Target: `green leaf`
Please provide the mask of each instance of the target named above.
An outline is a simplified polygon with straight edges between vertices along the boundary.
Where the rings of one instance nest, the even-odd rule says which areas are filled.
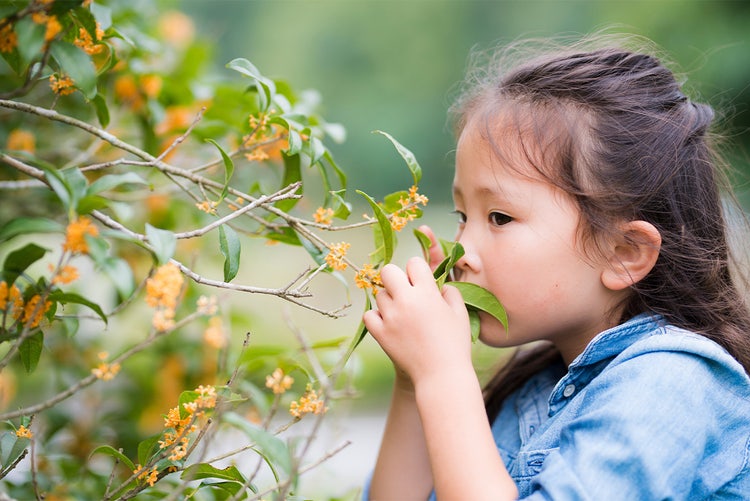
[[[332,207],[334,210],[334,217],[345,220],[350,216],[352,207],[343,197],[346,193],[346,189],[341,189],[341,190],[329,192],[332,198],[333,202]]]
[[[29,244],[8,254],[3,265],[3,273],[6,284],[10,287],[16,280],[27,268],[46,254],[48,250],[30,242]]]
[[[343,362],[346,363],[349,359],[354,351],[365,337],[368,331],[363,321],[360,321],[358,328],[348,348],[346,353],[343,358]],[[369,294],[365,294],[365,312],[371,310],[372,304]]]
[[[469,322],[470,326],[471,338],[472,343],[475,343],[479,337],[481,324],[479,314],[477,310],[470,308],[468,310]]]
[[[291,155],[282,152],[282,157],[284,165],[284,174],[280,188],[284,188],[294,183],[301,181],[301,161],[299,154]],[[285,212],[289,211],[298,203],[299,199],[295,198],[288,198],[290,199],[280,200],[274,203],[274,206]],[[302,185],[297,190],[298,195],[303,193]]]
[[[231,466],[221,469],[215,467],[207,463],[199,463],[197,464],[192,464],[183,471],[180,478],[186,480],[192,480],[212,478],[243,483],[245,482],[245,478],[235,466]]]
[[[53,290],[48,295],[49,300],[65,304],[67,303],[80,304],[92,309],[105,323],[108,323],[108,319],[101,307],[97,304],[75,293],[69,292],[64,292],[57,290]]]
[[[255,444],[255,448],[271,468],[278,480],[276,473],[277,468],[281,469],[288,476],[292,469],[292,456],[290,451],[286,444],[280,439],[267,431],[253,425],[244,418],[232,412],[228,412],[223,417],[224,421],[242,430]]]
[[[102,128],[106,128],[109,124],[110,120],[110,116],[108,107],[105,99],[100,95],[102,94],[97,94],[92,100],[94,107],[96,112],[97,118]]]
[[[35,233],[55,233],[64,231],[64,226],[57,222],[50,219],[42,218],[30,218],[22,217],[11,220],[0,228],[0,244],[20,235],[27,235]]]
[[[90,57],[81,49],[70,43],[60,40],[54,40],[50,46],[50,53],[60,66],[62,72],[70,76],[74,82],[74,84],[83,94],[89,100],[94,98],[97,94],[96,79],[96,72]]]
[[[101,209],[109,206],[109,199],[96,195],[91,196],[85,196],[78,200],[76,207],[76,211],[79,215],[83,215],[90,214],[92,211]]]
[[[135,281],[132,269],[127,262],[122,259],[113,257],[106,257],[100,264],[104,272],[112,281],[121,299],[125,299],[131,296],[135,289]]]
[[[138,444],[138,461],[141,465],[145,465],[149,463],[152,457],[160,451],[158,443],[161,437],[161,433],[158,433],[147,438]]]
[[[180,418],[184,419],[190,415],[189,411],[185,408],[185,404],[193,402],[201,395],[197,391],[191,390],[186,390],[180,393],[178,400],[178,409],[180,413]]]
[[[224,186],[217,204],[222,202],[226,198],[228,191],[230,181],[234,171],[234,165],[231,159],[227,153],[221,147],[217,142],[209,138],[205,140],[214,145],[219,151],[224,165],[225,171],[225,175]]]
[[[44,165],[40,166],[44,171],[47,182],[52,189],[66,208],[69,210],[74,206],[71,203],[73,196],[70,188],[66,180],[57,169],[48,167]]]
[[[376,239],[375,246],[379,251],[382,246],[382,264],[387,264],[392,260],[395,244],[395,236],[387,215],[379,205],[367,194],[357,189],[357,193],[364,197],[370,205],[378,222],[378,226],[381,232],[381,243]]]
[[[412,152],[401,144],[389,134],[380,130],[375,130],[374,132],[384,136],[390,140],[406,163],[413,177],[414,185],[418,185],[422,175],[422,171],[421,168]]]
[[[88,181],[79,168],[67,168],[67,169],[61,170],[60,173],[65,179],[70,190],[71,196],[71,206],[76,208],[77,213],[79,210],[79,202],[85,197],[88,186]]]
[[[425,257],[429,256],[429,250],[432,245],[430,238],[424,233],[418,229],[414,229],[413,232],[418,241]]]
[[[87,196],[98,194],[104,191],[110,190],[126,184],[131,184],[148,185],[148,182],[144,180],[141,176],[133,172],[129,172],[124,174],[120,174],[106,175],[96,180],[87,188],[86,193]]]
[[[224,282],[230,282],[234,279],[238,272],[240,263],[241,250],[241,246],[239,238],[236,232],[229,225],[221,225],[219,228],[219,236],[220,250],[225,259],[224,264]]]
[[[39,330],[26,338],[19,347],[19,355],[27,373],[32,373],[36,368],[42,352],[44,339],[42,331]]]
[[[451,245],[446,244],[443,248],[446,254],[446,256],[442,262],[437,266],[433,272],[433,274],[439,287],[442,288],[443,284],[449,279],[451,270],[462,256],[464,255],[464,250],[460,243],[456,242]]]
[[[252,79],[258,91],[259,105],[260,111],[267,111],[274,98],[275,90],[275,85],[273,81],[261,75],[257,68],[247,60],[243,58],[236,58],[226,64],[227,68],[232,69]]]
[[[497,319],[507,331],[508,325],[507,315],[504,308],[497,298],[488,290],[475,284],[467,282],[450,282],[449,285],[457,288],[461,294],[466,305],[477,310],[485,312]]]
[[[29,439],[16,436],[15,431],[6,431],[0,437],[0,471],[7,467],[10,467],[21,455],[26,448],[30,443]]]
[[[173,232],[166,230],[156,228],[147,223],[146,222],[145,228],[148,241],[157,259],[157,262],[160,266],[166,264],[173,257],[176,247],[176,238]]]
[[[108,445],[103,445],[96,448],[91,452],[90,456],[93,456],[95,454],[104,454],[110,456],[114,458],[125,465],[127,469],[131,472],[135,469],[135,464],[126,456],[121,452]]]

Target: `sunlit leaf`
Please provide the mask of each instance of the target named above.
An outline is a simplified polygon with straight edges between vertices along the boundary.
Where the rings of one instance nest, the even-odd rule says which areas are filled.
[[[508,325],[507,315],[502,305],[494,295],[486,289],[473,283],[465,282],[450,282],[450,285],[457,288],[460,292],[466,305],[480,311],[488,313],[500,322],[507,331]]]
[[[357,189],[357,193],[364,197],[369,203],[378,222],[378,227],[382,236],[382,241],[380,242],[376,241],[376,248],[382,247],[382,264],[386,264],[390,262],[393,256],[395,244],[395,236],[387,215],[379,205],[367,194]]]
[[[418,185],[422,175],[422,170],[413,153],[405,147],[389,134],[380,130],[376,130],[372,132],[382,135],[389,139],[406,163],[413,177],[414,185]]]
[[[292,455],[286,443],[274,435],[263,429],[252,424],[246,419],[232,412],[227,412],[223,417],[224,421],[236,427],[244,432],[255,444],[255,449],[264,459],[277,477],[276,470],[281,469],[287,475],[291,474],[292,466]]]
[[[213,478],[243,483],[245,482],[245,478],[239,470],[235,466],[231,466],[221,469],[217,468],[210,464],[206,463],[200,463],[191,465],[184,470],[180,477],[181,479],[190,480]]]
[[[149,463],[152,457],[160,451],[158,442],[161,438],[161,433],[150,436],[138,444],[138,452],[137,450],[138,461],[141,465],[145,465]]]

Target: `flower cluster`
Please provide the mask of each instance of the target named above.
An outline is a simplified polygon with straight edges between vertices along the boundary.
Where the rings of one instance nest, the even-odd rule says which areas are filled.
[[[319,207],[313,215],[314,221],[320,224],[331,225],[334,213],[333,209],[328,208]]]
[[[248,119],[248,124],[251,130],[250,134],[243,136],[242,141],[242,148],[246,151],[245,156],[248,161],[262,161],[280,158],[280,153],[282,149],[288,148],[288,139],[284,137],[285,130],[275,124],[270,123],[270,118],[277,111],[271,108],[267,114],[262,114],[258,116],[250,115]]]
[[[80,28],[78,37],[74,40],[74,44],[84,50],[87,54],[92,55],[99,54],[104,50],[104,46],[100,42],[104,36],[104,32],[97,21],[95,32],[95,40],[88,31],[88,30],[82,27]]]
[[[147,483],[150,487],[154,485],[158,479],[158,473],[157,468],[158,467],[154,466],[148,469],[145,469],[138,463],[133,471],[133,475],[137,475],[137,480]]]
[[[411,221],[417,217],[417,206],[421,204],[423,206],[428,203],[428,199],[426,196],[422,195],[417,192],[417,186],[412,186],[409,190],[407,198],[402,197],[398,200],[402,208],[392,214],[390,219],[391,225],[394,231],[400,231]]]
[[[34,436],[30,429],[23,425],[21,425],[16,431],[15,433],[18,438],[25,438],[30,439]]]
[[[223,323],[221,317],[214,316],[209,319],[208,326],[204,332],[203,339],[207,345],[216,349],[220,349],[226,346],[227,340],[224,332]]]
[[[372,289],[373,294],[377,294],[378,288],[383,286],[380,276],[380,272],[371,265],[369,263],[362,266],[362,268],[357,273],[355,277],[355,283],[358,288],[365,289]]]
[[[330,249],[329,253],[325,257],[326,264],[335,270],[343,270],[347,268],[347,263],[343,260],[348,250],[351,246],[351,244],[346,242],[340,242],[335,244],[331,244],[329,248]]]
[[[31,132],[21,129],[13,129],[8,136],[6,143],[6,150],[24,151],[33,154],[36,149],[35,137]]]
[[[62,74],[58,77],[55,73],[49,76],[50,87],[54,93],[61,96],[65,96],[71,94],[75,92],[74,81],[67,75]]]
[[[88,244],[85,238],[88,235],[94,237],[99,235],[98,229],[89,218],[83,216],[69,223],[66,229],[66,233],[65,240],[63,244],[63,250],[73,253],[79,253],[84,254],[88,253]]]
[[[105,362],[108,356],[107,352],[102,352],[97,355],[100,361],[98,366],[92,369],[92,373],[99,379],[106,381],[113,379],[119,372],[121,367],[119,363],[115,363],[109,364]]]
[[[67,284],[72,282],[78,279],[79,277],[78,269],[71,265],[67,265],[63,266],[56,270],[50,265],[54,273],[51,280],[52,284]]]
[[[271,389],[277,395],[285,393],[292,385],[295,380],[290,376],[285,374],[281,368],[276,368],[271,375],[266,376],[265,386]]]
[[[18,43],[17,35],[15,32],[12,24],[7,24],[0,29],[0,52],[5,53],[11,53],[17,47]]]
[[[43,305],[40,303],[42,298],[38,293],[34,295],[25,302],[23,294],[19,288],[14,284],[9,287],[6,281],[0,281],[0,310],[10,314],[14,320],[18,320],[29,328],[36,328],[39,324],[44,315],[52,305],[52,301],[45,301]]]
[[[152,323],[155,328],[160,331],[168,330],[174,326],[174,319],[178,298],[184,282],[184,278],[177,265],[171,262],[157,268],[154,273],[146,282],[146,303],[150,306],[156,308]]]
[[[320,399],[317,393],[309,383],[306,388],[305,394],[301,396],[299,400],[291,402],[289,409],[290,414],[296,418],[300,418],[306,414],[319,414],[324,413],[329,409],[324,405],[324,401]]]
[[[173,461],[184,459],[187,454],[191,434],[197,431],[195,420],[203,416],[205,410],[215,408],[217,397],[215,387],[202,385],[194,390],[199,395],[191,402],[183,402],[184,418],[178,407],[171,408],[164,420],[164,428],[167,430],[159,442],[160,449],[172,448],[169,459]]]

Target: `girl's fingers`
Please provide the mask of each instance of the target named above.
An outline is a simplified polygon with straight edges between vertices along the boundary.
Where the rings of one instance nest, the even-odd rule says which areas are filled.
[[[441,263],[445,256],[436,236],[430,227],[426,225],[422,225],[417,229],[426,235],[430,239],[431,245],[425,257],[432,271]]]
[[[397,294],[399,289],[410,285],[406,274],[394,264],[387,264],[382,268],[380,277],[385,290],[392,295]]]
[[[406,266],[406,270],[410,283],[415,286],[419,284],[435,284],[435,280],[428,264],[422,259],[418,257],[414,257],[409,259]]]

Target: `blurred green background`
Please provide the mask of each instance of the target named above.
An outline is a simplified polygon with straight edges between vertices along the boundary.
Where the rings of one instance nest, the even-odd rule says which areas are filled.
[[[731,138],[731,164],[744,173],[750,172],[746,146],[750,140],[750,3],[746,0],[720,1],[694,0],[595,1],[417,0],[183,0],[170,3],[195,18],[197,35],[214,43],[216,52],[210,57],[218,72],[232,57],[247,57],[265,74],[286,79],[297,89],[312,88],[321,92],[326,119],[342,123],[349,134],[345,143],[333,149],[337,159],[351,174],[351,187],[365,186],[376,197],[402,188],[410,179],[387,141],[370,133],[374,129],[387,130],[415,153],[425,171],[421,189],[431,200],[449,203],[453,139],[445,114],[457,86],[462,80],[470,50],[488,48],[520,37],[586,33],[601,29],[645,35],[662,47],[687,77],[688,88],[718,109]]]

